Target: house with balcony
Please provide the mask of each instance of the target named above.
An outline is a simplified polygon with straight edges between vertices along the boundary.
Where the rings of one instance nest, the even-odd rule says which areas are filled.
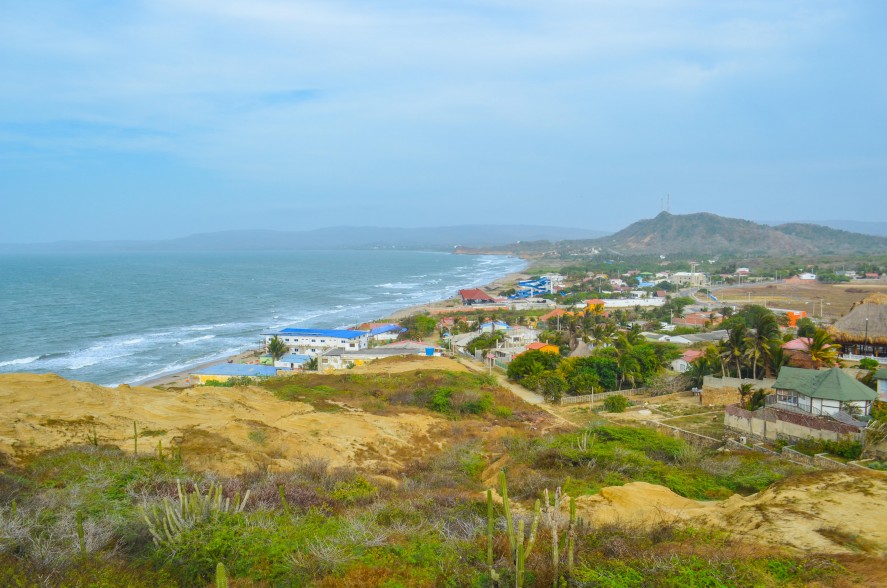
[[[786,366],[781,369],[774,385],[776,398],[774,402],[776,407],[786,407],[817,416],[834,416],[840,413],[857,416],[868,415],[873,401],[877,399],[877,393],[839,368],[832,368],[825,370],[813,370]]]
[[[776,392],[767,396],[765,406],[752,411],[733,404],[725,408],[725,426],[742,434],[770,440],[781,439],[793,440],[806,439],[838,440],[846,437],[860,439],[867,425],[869,412],[878,394],[839,368],[823,370],[804,369],[784,366],[772,386]]]

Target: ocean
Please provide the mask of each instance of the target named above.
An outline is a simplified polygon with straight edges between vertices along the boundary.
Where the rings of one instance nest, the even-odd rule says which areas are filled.
[[[368,251],[304,251],[228,253],[147,253],[16,255],[0,256],[0,372],[52,372],[67,378],[107,385],[137,383],[261,346],[261,331],[287,326],[337,328],[379,318],[398,309],[454,296],[459,288],[479,286],[526,267],[521,259],[502,256],[471,256],[429,252],[372,250]]]

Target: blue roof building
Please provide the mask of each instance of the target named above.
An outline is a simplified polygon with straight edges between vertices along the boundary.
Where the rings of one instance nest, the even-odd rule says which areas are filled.
[[[360,331],[349,329],[317,329],[295,328],[286,328],[279,331],[266,333],[262,335],[276,335],[281,336],[285,335],[307,337],[325,337],[343,339],[352,339],[367,335],[367,331]]]
[[[407,329],[398,325],[393,324],[389,324],[372,328],[369,335],[374,336],[387,333],[401,333],[406,332]]]
[[[370,331],[366,330],[342,329],[318,329],[289,327],[280,330],[262,333],[266,347],[274,337],[278,337],[288,348],[291,353],[314,356],[331,349],[359,350],[368,347],[370,335]]]

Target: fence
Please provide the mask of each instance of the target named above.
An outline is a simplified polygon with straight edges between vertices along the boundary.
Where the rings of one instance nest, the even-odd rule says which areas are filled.
[[[703,386],[718,388],[732,388],[738,390],[741,385],[746,384],[751,384],[755,389],[760,388],[772,388],[776,380],[772,378],[755,379],[745,378],[723,377],[708,375],[703,377]]]
[[[693,445],[698,445],[709,448],[718,448],[724,445],[723,440],[703,435],[657,421],[642,421],[642,424],[655,428],[663,428],[668,430],[671,436],[682,439]]]
[[[565,396],[560,399],[560,405],[567,405],[589,403],[603,400],[609,396],[620,395],[627,397],[639,396],[646,394],[647,389],[642,388],[638,389],[631,389],[611,391],[578,396]]]

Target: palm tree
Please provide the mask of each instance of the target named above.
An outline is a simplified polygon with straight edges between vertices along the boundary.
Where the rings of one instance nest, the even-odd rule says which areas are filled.
[[[808,344],[808,349],[811,359],[819,366],[825,365],[830,367],[836,365],[838,358],[839,346],[833,343],[831,337],[825,329],[816,329]]]
[[[620,390],[626,379],[628,379],[631,383],[632,388],[634,388],[635,378],[641,375],[641,367],[639,361],[630,353],[622,353],[616,358],[620,373]]]
[[[753,313],[750,319],[752,323],[745,336],[745,356],[752,361],[752,378],[757,379],[757,366],[759,359],[768,357],[771,349],[771,342],[778,338],[779,334],[779,326],[772,312],[768,311],[764,312]]]
[[[267,343],[267,351],[272,357],[275,362],[288,352],[288,346],[276,335]]]
[[[742,378],[740,360],[744,357],[745,351],[747,329],[744,324],[736,324],[728,333],[728,338],[722,342],[720,356],[727,363],[734,362],[736,367],[736,377]]]

